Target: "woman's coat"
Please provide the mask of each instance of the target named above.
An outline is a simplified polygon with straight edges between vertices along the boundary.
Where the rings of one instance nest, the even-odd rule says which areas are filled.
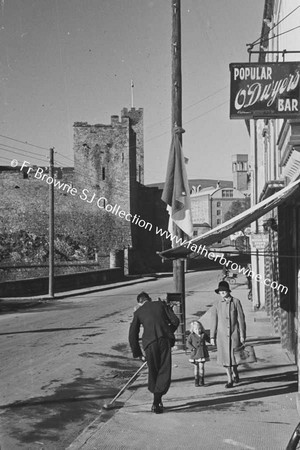
[[[217,349],[217,362],[222,365],[227,366],[237,365],[233,351],[242,345],[240,340],[241,336],[245,341],[246,335],[246,325],[243,310],[240,302],[237,298],[230,297],[230,299],[221,299],[212,307],[211,314],[211,338],[216,339]]]

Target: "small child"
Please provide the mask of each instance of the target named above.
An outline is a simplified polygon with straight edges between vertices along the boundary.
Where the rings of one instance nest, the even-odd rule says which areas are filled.
[[[191,321],[190,329],[190,333],[187,339],[187,346],[191,351],[191,355],[189,361],[194,364],[195,386],[204,385],[204,365],[206,361],[209,361],[209,355],[207,347],[205,342],[210,342],[209,338],[206,334],[203,326],[200,321]]]

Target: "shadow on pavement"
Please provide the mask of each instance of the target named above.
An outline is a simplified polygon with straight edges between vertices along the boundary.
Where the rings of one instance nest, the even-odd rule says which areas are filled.
[[[206,407],[212,407],[225,404],[232,403],[247,401],[252,400],[257,400],[262,398],[280,395],[297,392],[297,382],[291,383],[285,386],[277,386],[269,388],[258,389],[233,393],[235,392],[231,391],[225,397],[223,392],[221,397],[216,397],[193,402],[188,402],[184,404],[175,406],[170,406],[166,408],[166,410],[182,412],[187,412],[191,410],[197,411],[199,409]]]

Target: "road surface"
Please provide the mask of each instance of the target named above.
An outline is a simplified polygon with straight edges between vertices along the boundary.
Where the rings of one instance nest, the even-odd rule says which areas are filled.
[[[136,295],[143,290],[149,292],[153,299],[174,291],[172,277],[167,277],[105,291],[91,293],[60,300],[47,301],[44,305],[17,312],[9,313],[0,316],[1,330],[0,334],[1,352],[0,387],[0,438],[1,450],[34,449],[56,450],[65,449],[96,416],[104,403],[111,399],[139,366],[140,362],[133,360],[127,343],[128,329],[136,302]],[[208,299],[216,283],[218,271],[186,273],[186,307],[187,315],[202,315],[212,303]],[[199,296],[196,310],[191,311],[189,305],[189,296]]]

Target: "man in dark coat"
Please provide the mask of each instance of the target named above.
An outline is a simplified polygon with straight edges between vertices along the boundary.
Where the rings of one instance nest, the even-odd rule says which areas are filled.
[[[166,394],[170,386],[171,380],[171,347],[174,343],[171,342],[172,334],[179,325],[179,320],[170,307],[160,300],[152,302],[150,297],[146,292],[141,292],[137,297],[139,306],[134,313],[134,317],[129,330],[129,342],[134,358],[143,358],[143,354],[139,342],[139,335],[140,327],[143,326],[143,330],[142,343],[148,367],[148,389],[154,395],[152,411],[158,414],[163,412],[162,396]]]

